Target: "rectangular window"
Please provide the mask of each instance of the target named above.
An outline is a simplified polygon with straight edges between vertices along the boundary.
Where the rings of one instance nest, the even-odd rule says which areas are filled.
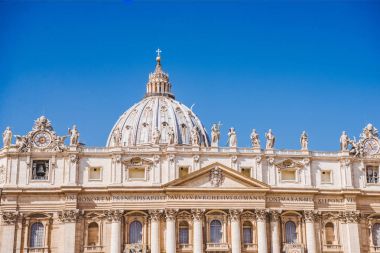
[[[189,174],[189,167],[182,166],[180,167],[179,168],[179,178],[183,178],[185,176]]]
[[[48,180],[49,170],[49,160],[33,160],[32,165],[32,180]]]
[[[294,170],[282,170],[281,173],[281,180],[284,181],[296,181],[296,171]]]
[[[241,168],[241,173],[245,176],[247,177],[251,177],[251,168]]]
[[[145,168],[129,168],[128,171],[128,179],[131,180],[145,180]]]
[[[367,183],[371,183],[376,184],[379,182],[379,167],[377,166],[367,166],[366,169],[366,173]]]
[[[332,172],[329,170],[322,170],[321,173],[321,183],[325,183],[324,184],[328,183],[332,183]]]
[[[89,180],[101,180],[102,170],[102,168],[98,167],[90,167],[89,170]]]

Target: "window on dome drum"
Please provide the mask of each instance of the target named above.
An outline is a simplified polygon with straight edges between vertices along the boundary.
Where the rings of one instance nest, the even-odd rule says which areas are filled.
[[[32,165],[32,180],[48,180],[49,168],[49,160],[33,160]]]
[[[102,168],[98,167],[90,167],[88,172],[89,176],[89,180],[101,180],[101,178]]]
[[[210,223],[210,239],[211,243],[221,243],[222,241],[223,232],[222,231],[222,223],[218,220],[212,220]]]
[[[251,177],[251,168],[241,168],[241,173],[245,176],[247,177]]]
[[[297,243],[297,237],[296,224],[292,221],[287,221],[285,225],[286,238],[286,243],[291,244]]]
[[[379,182],[379,167],[377,166],[367,166],[366,169],[366,173],[367,183],[371,183],[376,184]]]
[[[284,181],[289,181],[293,182],[296,181],[296,170],[290,170],[284,169],[286,170],[281,170],[281,180]]]
[[[375,223],[372,227],[372,237],[373,245],[376,247],[380,247],[380,223]]]
[[[145,168],[129,168],[128,171],[128,179],[131,180],[145,180]]]
[[[185,176],[189,174],[189,167],[187,166],[180,166],[179,169],[179,178],[183,178]]]
[[[31,225],[30,233],[30,237],[29,244],[31,248],[43,248],[44,246],[44,225],[40,222],[36,222]]]
[[[252,223],[248,221],[245,221],[243,224],[243,243],[245,244],[249,244],[253,243],[253,238]]]
[[[130,224],[129,229],[129,244],[141,244],[142,242],[142,226],[141,222],[137,221],[134,221]]]
[[[325,226],[325,227],[326,244],[334,244],[335,238],[334,228],[334,224],[330,222],[328,222]]]
[[[88,225],[88,230],[87,245],[89,246],[93,246],[98,245],[99,239],[99,225],[95,222],[93,222]]]
[[[181,221],[179,225],[179,244],[184,245],[185,245],[189,244],[189,226],[188,222],[184,221]]]
[[[321,173],[321,183],[332,183],[332,172],[329,170],[322,170]]]

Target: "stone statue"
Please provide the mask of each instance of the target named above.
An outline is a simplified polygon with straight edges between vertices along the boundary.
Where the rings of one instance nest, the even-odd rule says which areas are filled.
[[[301,150],[308,150],[308,136],[306,132],[307,131],[303,131],[300,137]]]
[[[340,147],[341,151],[346,151],[348,150],[348,146],[350,142],[350,140],[348,136],[345,131],[343,131],[340,137]]]
[[[256,129],[253,129],[251,135],[250,134],[251,143],[253,148],[260,148],[260,144],[259,135],[256,131]]]
[[[155,144],[159,144],[161,138],[161,134],[157,127],[156,127],[153,132],[152,139],[152,143]]]
[[[200,143],[198,131],[197,127],[193,127],[191,131],[191,135],[192,145],[197,146],[199,146]]]
[[[363,129],[363,134],[362,132],[361,137],[362,139],[369,138],[378,137],[378,130],[370,123]]]
[[[173,127],[170,127],[168,133],[168,141],[169,145],[173,145],[175,141],[175,133]]]
[[[70,135],[70,144],[71,146],[75,146],[78,145],[79,141],[79,137],[80,135],[77,129],[76,125],[73,125],[73,127],[71,130],[69,127],[68,132]]]
[[[214,147],[218,147],[220,136],[220,123],[218,124],[213,124],[212,128],[211,129],[211,146]]]
[[[275,140],[275,136],[273,134],[271,129],[269,129],[269,130],[266,134],[265,132],[266,142],[266,149],[272,149],[274,148]]]
[[[21,136],[17,135],[15,136],[16,138],[16,146],[18,150],[18,151],[22,152],[26,152],[28,149],[28,138],[25,136]]]
[[[60,152],[64,151],[66,147],[65,146],[64,142],[66,138],[66,136],[57,136],[57,139],[56,137],[55,142],[54,151]]]
[[[230,128],[228,135],[228,141],[229,147],[231,147],[236,148],[237,146],[237,138],[236,133],[234,128]]]
[[[118,126],[114,131],[112,136],[113,136],[114,145],[115,147],[119,147],[121,142],[122,137],[121,132]]]
[[[13,135],[11,130],[10,127],[6,127],[5,132],[4,130],[2,137],[3,135],[3,146],[7,148],[11,146],[12,139]]]

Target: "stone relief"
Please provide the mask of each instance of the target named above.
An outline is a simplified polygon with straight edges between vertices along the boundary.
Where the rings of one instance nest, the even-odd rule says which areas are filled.
[[[80,213],[79,209],[74,209],[72,210],[64,210],[58,213],[58,220],[63,223],[75,223],[79,217]]]
[[[3,223],[9,225],[14,225],[17,220],[19,214],[17,213],[19,212],[2,212],[1,214]]]
[[[210,177],[209,175],[211,185],[215,187],[218,187],[222,185],[224,181],[224,176],[222,170],[223,169],[218,168],[214,168],[210,170]]]
[[[2,164],[0,167],[0,184],[4,184],[6,181],[6,170],[4,166]]]
[[[349,152],[351,156],[358,157],[363,157],[377,155],[380,153],[380,145],[379,140],[378,131],[372,124],[368,124],[363,130],[361,134],[360,133],[360,137],[359,141],[356,141],[355,137],[351,141],[347,136],[346,140],[344,135],[343,138],[346,142],[342,142],[342,135],[341,138],[341,147],[345,147],[349,145],[347,145],[347,141],[348,138],[348,142],[351,146],[351,148]]]

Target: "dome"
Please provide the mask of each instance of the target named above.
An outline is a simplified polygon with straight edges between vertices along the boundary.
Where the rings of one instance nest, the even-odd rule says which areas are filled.
[[[147,84],[147,91],[144,99],[134,105],[121,115],[109,135],[107,143],[107,147],[122,146],[161,145],[182,145],[209,146],[209,139],[206,131],[201,122],[191,109],[176,100],[174,96],[171,92],[171,86],[168,74],[162,71],[159,52],[158,49],[157,63],[155,71],[149,75],[149,80]]]

